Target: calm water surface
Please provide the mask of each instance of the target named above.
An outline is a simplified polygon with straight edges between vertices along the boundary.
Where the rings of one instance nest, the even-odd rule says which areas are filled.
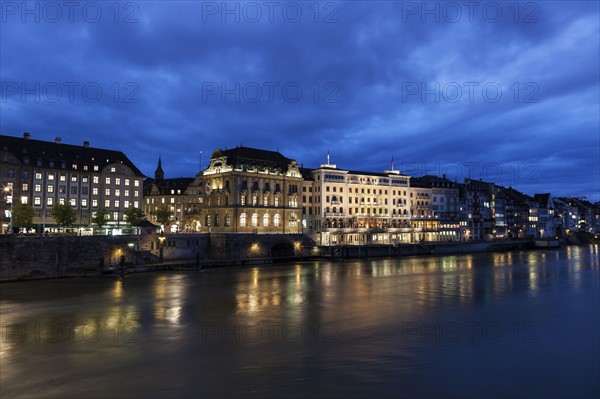
[[[544,251],[334,262],[320,261],[279,264],[259,267],[211,269],[199,272],[172,272],[129,275],[123,283],[108,277],[7,283],[0,285],[0,308],[2,335],[0,354],[0,397],[87,398],[124,397],[154,398],[211,396],[262,397],[363,397],[367,396],[465,398],[596,398],[600,395],[599,310],[599,246],[587,246]]]

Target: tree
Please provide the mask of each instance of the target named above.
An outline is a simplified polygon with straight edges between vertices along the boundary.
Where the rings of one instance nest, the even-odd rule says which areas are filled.
[[[30,226],[32,224],[34,216],[35,216],[35,212],[32,206],[24,204],[13,205],[13,215],[12,213],[13,226],[18,228]]]
[[[71,225],[76,221],[77,217],[75,212],[70,205],[57,203],[52,208],[51,214],[54,219],[59,225],[63,227],[67,227]]]
[[[94,216],[92,217],[91,222],[94,225],[99,229],[101,229],[108,223],[108,219],[109,213],[106,209],[102,208],[97,211],[96,211]]]
[[[162,206],[155,211],[154,210],[154,215],[159,223],[162,225],[167,225],[170,221],[172,214],[172,213],[169,207],[165,206]]]
[[[131,207],[124,211],[127,221],[132,225],[138,225],[144,220],[145,216],[144,212],[141,209],[133,207]]]

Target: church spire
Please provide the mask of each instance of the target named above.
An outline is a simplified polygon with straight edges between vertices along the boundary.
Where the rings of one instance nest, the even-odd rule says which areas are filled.
[[[164,172],[162,168],[161,160],[161,156],[159,155],[158,165],[155,171],[155,180],[160,180],[164,179]]]

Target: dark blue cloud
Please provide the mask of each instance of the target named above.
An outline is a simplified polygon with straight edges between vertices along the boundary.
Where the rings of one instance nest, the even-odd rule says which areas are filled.
[[[279,2],[271,16],[266,2],[226,2],[231,14],[224,13],[223,2],[173,2],[147,1],[121,3],[118,16],[108,2],[82,2],[70,23],[66,8],[57,24],[51,21],[53,14],[44,14],[42,2],[26,3],[30,10],[40,6],[39,23],[32,14],[21,15],[22,2],[2,2],[0,29],[0,78],[2,85],[0,131],[14,136],[30,130],[35,138],[52,140],[57,135],[70,144],[90,140],[94,146],[123,149],[145,173],[151,175],[160,152],[167,176],[190,176],[197,172],[200,150],[206,163],[213,149],[244,145],[282,151],[310,168],[324,162],[328,148],[338,166],[351,169],[381,170],[389,168],[392,155],[397,166],[408,173],[437,172],[456,177],[486,178],[531,193],[549,191],[559,195],[590,195],[593,200],[599,200],[599,10],[596,2],[480,2],[471,15],[462,2],[320,2],[316,13],[315,2]],[[96,7],[103,13],[96,23],[92,21]],[[37,94],[21,93],[23,86]]]

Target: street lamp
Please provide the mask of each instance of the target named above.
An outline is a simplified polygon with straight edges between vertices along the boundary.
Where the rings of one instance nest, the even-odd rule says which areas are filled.
[[[8,186],[4,188],[4,190],[6,193],[10,192],[11,201],[10,204],[10,230],[14,229],[13,228],[13,211],[14,193],[14,189],[12,186]],[[7,202],[8,200],[8,193],[7,195]]]

